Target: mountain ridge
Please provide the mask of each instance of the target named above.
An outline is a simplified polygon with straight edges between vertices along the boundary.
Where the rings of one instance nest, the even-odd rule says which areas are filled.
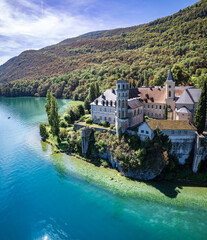
[[[70,85],[71,77],[75,84],[79,96],[82,87],[77,86],[84,83],[86,93],[90,82],[99,81],[102,88],[104,89],[113,85],[115,80],[124,77],[132,80],[139,84],[151,84],[162,83],[165,76],[169,68],[176,64],[180,66],[189,75],[196,75],[199,70],[202,74],[207,67],[207,1],[203,0],[172,15],[168,16],[143,24],[126,28],[120,28],[109,30],[105,30],[87,33],[74,38],[68,38],[54,45],[48,46],[39,50],[30,50],[22,52],[19,56],[13,58],[4,64],[0,66],[0,84],[7,84],[15,82],[24,81],[36,81],[45,82],[41,79],[47,79],[49,87],[57,81],[51,78],[57,78],[65,75],[65,85]],[[63,93],[60,97],[66,97]]]

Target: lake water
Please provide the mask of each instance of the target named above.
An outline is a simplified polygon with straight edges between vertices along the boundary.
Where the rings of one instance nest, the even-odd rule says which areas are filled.
[[[40,122],[44,122],[46,119],[44,108],[45,100],[42,98],[0,98],[0,240],[28,240],[39,239],[46,240],[71,239],[75,240],[82,239],[90,240],[97,239],[119,239],[117,240],[125,239],[129,240],[142,239],[207,239],[207,209],[201,207],[190,205],[179,206],[171,204],[165,202],[161,203],[139,197],[135,198],[120,195],[102,188],[84,179],[77,175],[65,173],[65,170],[57,167],[51,154],[50,147],[46,147],[41,144],[38,127]],[[66,108],[67,100],[58,100],[62,111]]]

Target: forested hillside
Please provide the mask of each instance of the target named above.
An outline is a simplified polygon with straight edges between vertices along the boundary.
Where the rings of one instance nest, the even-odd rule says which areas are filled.
[[[192,83],[199,87],[207,77],[207,0],[203,0],[193,5],[184,9],[173,15],[153,21],[147,24],[136,26],[134,27],[89,33],[72,39],[67,39],[56,45],[50,46],[37,51],[26,51],[6,63],[0,67],[0,83],[2,86],[0,93],[5,96],[45,96],[48,89],[52,91],[56,97],[72,98],[82,100],[86,97],[89,87],[92,82],[98,82],[102,90],[115,85],[115,80],[124,78],[130,80],[135,86],[148,85],[163,85],[170,67],[173,67],[172,71],[176,80],[177,84],[181,84]]]

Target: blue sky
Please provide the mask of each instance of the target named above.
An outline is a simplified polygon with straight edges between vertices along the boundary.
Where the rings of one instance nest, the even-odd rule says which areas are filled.
[[[127,27],[149,22],[158,18],[170,15],[198,1],[194,0],[139,0],[55,0],[0,0],[0,64],[2,64],[12,57],[20,54],[22,51],[30,49],[37,49],[57,43],[67,38],[77,36],[92,31],[117,28],[118,27]]]

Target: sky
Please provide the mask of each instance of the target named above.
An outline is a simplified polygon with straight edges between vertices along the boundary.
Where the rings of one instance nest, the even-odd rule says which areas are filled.
[[[89,32],[94,31],[133,26],[149,22],[153,20],[173,14],[184,8],[197,2],[197,0],[112,0],[0,0],[0,65],[4,63],[10,58],[18,55],[23,51],[33,49],[39,49],[59,42],[67,38],[74,37]]]

